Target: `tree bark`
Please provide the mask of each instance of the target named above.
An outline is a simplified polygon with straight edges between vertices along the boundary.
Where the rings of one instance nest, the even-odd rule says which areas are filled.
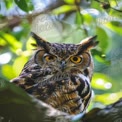
[[[24,91],[18,87],[11,83],[4,81],[0,81],[0,122],[72,122],[72,119],[76,116],[70,116],[67,114],[59,111],[46,104],[41,101],[36,99],[33,97],[29,95]],[[104,109],[95,108],[83,116],[82,119],[78,120],[81,122],[122,122],[122,97],[121,99],[114,103],[105,107]]]
[[[107,106],[103,109],[96,108],[87,113],[83,118],[83,122],[122,122],[122,98],[116,102],[112,104]]]

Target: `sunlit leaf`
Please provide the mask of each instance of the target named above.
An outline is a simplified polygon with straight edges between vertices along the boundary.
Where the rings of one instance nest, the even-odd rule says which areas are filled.
[[[90,23],[93,22],[93,17],[91,15],[87,14],[84,14],[82,15],[84,19],[84,23],[92,24]]]
[[[7,9],[9,9],[13,4],[13,0],[5,0],[5,4]]]
[[[13,69],[15,72],[15,73],[17,77],[20,73],[24,65],[27,61],[28,58],[26,57],[20,56],[22,57],[19,57],[14,60]]]
[[[27,50],[28,50],[36,49],[37,48],[32,45],[37,43],[35,41],[32,37],[30,37],[27,42],[26,46]]]
[[[75,4],[75,0],[64,0],[66,3],[71,4]]]
[[[120,22],[119,24],[118,22],[119,26],[116,26],[116,25],[109,22],[108,24],[107,22],[105,26],[110,29],[116,33],[120,34],[121,35],[122,35],[122,31],[120,30],[122,30],[122,26]]]
[[[110,3],[111,7],[115,7],[119,5],[118,4],[117,0],[114,0],[110,1]]]
[[[94,73],[92,80],[92,87],[96,89],[105,90],[111,89],[112,87],[112,82],[111,84],[112,80],[113,79],[109,79],[111,78],[105,75],[106,74],[98,73]]]
[[[0,38],[0,46],[5,46],[6,45],[6,41],[2,38]]]
[[[5,33],[1,34],[3,35],[0,35],[2,38],[2,40],[6,41],[8,44],[11,50],[15,52],[18,48],[22,48],[22,43],[21,43],[17,40],[16,39],[13,35]]]
[[[109,104],[113,103],[122,97],[122,92],[118,92],[118,93],[104,94],[100,95],[96,95],[94,100],[96,101],[94,102],[101,102],[106,105]]]
[[[64,0],[65,3],[72,4],[80,4],[81,0]]]
[[[76,6],[74,5],[64,5],[58,8],[53,10],[54,15],[55,14],[59,14],[66,13],[67,12],[76,10]]]
[[[16,75],[12,66],[7,64],[6,64],[2,66],[2,72],[5,77],[9,79],[11,79],[15,77]]]

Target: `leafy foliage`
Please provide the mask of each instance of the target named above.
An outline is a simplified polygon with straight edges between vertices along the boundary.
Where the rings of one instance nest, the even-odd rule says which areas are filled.
[[[53,0],[48,2],[39,2],[33,4],[34,1],[26,0],[6,0],[0,2],[1,9],[0,14],[0,75],[0,84],[1,84],[3,80],[9,80],[19,75],[22,68],[29,58],[33,51],[34,47],[32,47],[30,43],[34,43],[34,40],[30,36],[30,31],[33,31],[45,39],[51,42],[70,43],[79,43],[83,39],[88,36],[97,35],[100,43],[96,48],[91,51],[93,55],[95,64],[95,70],[92,82],[92,87],[95,93],[93,101],[90,106],[89,109],[93,108],[97,106],[102,106],[113,102],[122,97],[122,90],[121,92],[122,84],[121,72],[122,70],[122,33],[121,29],[122,23],[122,11],[116,11],[122,9],[122,0],[109,0],[109,4],[108,8],[103,7],[103,2],[96,0],[87,1],[83,2],[79,0],[68,0],[60,1],[56,1],[62,4],[55,7],[51,7]],[[38,16],[33,16],[29,13],[38,13],[38,8],[41,9],[42,7],[44,12],[47,8],[50,12],[47,13],[43,12],[43,14],[38,14]],[[12,89],[18,93],[17,87]],[[3,88],[1,85],[0,86],[0,93]],[[7,102],[4,98],[2,102]],[[21,102],[21,100],[17,100],[17,102]],[[13,15],[9,14],[13,12]],[[4,11],[2,6],[4,6]],[[22,15],[22,17],[19,16]]]

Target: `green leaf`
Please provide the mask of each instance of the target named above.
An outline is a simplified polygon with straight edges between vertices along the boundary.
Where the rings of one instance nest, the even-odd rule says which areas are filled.
[[[89,24],[91,24],[94,20],[93,21],[93,16],[92,16],[89,14],[82,14],[82,15],[84,19],[84,23]]]
[[[65,0],[63,1],[69,4],[75,4],[75,0]]]
[[[20,57],[19,57],[14,60],[13,69],[15,72],[15,73],[17,77],[20,73],[24,65],[27,61],[27,57],[22,56]]]
[[[2,38],[0,36],[0,46],[5,46],[6,45],[6,41]]]
[[[74,5],[64,5],[62,6],[57,8],[53,10],[53,13],[56,14],[60,14],[65,13],[71,11],[76,10],[76,6]]]
[[[28,5],[29,10],[34,10],[34,6],[32,2],[29,2]]]
[[[12,6],[13,2],[13,0],[5,0],[5,4],[7,9],[8,9]]]
[[[99,45],[103,53],[104,51],[104,54],[107,50],[109,43],[108,41],[109,37],[108,39],[108,34],[106,32],[102,27],[98,26],[96,29],[96,35],[98,35],[98,38],[97,38],[99,42]]]
[[[106,105],[109,104],[113,103],[122,97],[122,92],[118,92],[116,93],[112,93],[110,94],[106,93],[108,94],[96,95],[94,100],[96,101],[94,102],[101,102]]]
[[[104,54],[101,54],[99,53],[94,56],[96,60],[107,65],[110,65],[110,61],[105,59]]]
[[[83,22],[83,18],[82,14],[78,11],[76,13],[75,23],[78,25],[81,25]]]
[[[36,46],[36,44],[35,40],[31,37],[30,37],[27,42],[26,45],[27,50],[31,50],[35,48],[37,47],[35,47],[31,44],[35,44]]]
[[[5,43],[6,41],[12,51],[15,52],[17,51],[15,50],[22,48],[22,43],[17,40],[16,39],[13,35],[5,33],[0,33],[1,39],[0,37],[0,42],[2,40],[3,41],[4,39]]]
[[[19,8],[26,12],[28,12],[28,6],[25,0],[14,0],[16,4],[17,4]]]
[[[110,22],[106,24],[106,27],[115,32],[115,33],[119,33],[117,34],[122,35],[122,26],[121,22]]]
[[[15,77],[16,76],[12,66],[7,64],[5,65],[3,65],[2,68],[2,72],[5,77],[9,79],[11,79]]]
[[[112,81],[112,79],[111,79],[107,76],[105,74],[99,73],[94,73],[92,81],[92,87],[96,89],[102,90],[106,90],[111,89],[113,84],[111,83]]]

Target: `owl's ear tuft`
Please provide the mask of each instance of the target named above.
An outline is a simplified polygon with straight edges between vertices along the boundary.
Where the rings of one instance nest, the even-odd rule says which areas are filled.
[[[47,50],[49,50],[49,47],[50,43],[46,41],[42,38],[37,35],[33,32],[31,32],[32,37],[34,38],[38,47],[42,47]]]
[[[43,43],[47,42],[46,41],[37,35],[33,32],[31,32],[32,37],[35,39],[36,43],[38,46],[42,46],[43,44]]]
[[[83,40],[82,40],[80,44],[86,48],[87,50],[87,48],[91,48],[95,47],[98,43],[98,41],[96,41],[97,35],[91,37],[89,37]]]
[[[79,45],[79,51],[82,52],[86,50],[89,50],[95,47],[95,46],[100,42],[96,41],[97,36],[92,36],[94,37],[89,37],[81,41],[81,43]]]

